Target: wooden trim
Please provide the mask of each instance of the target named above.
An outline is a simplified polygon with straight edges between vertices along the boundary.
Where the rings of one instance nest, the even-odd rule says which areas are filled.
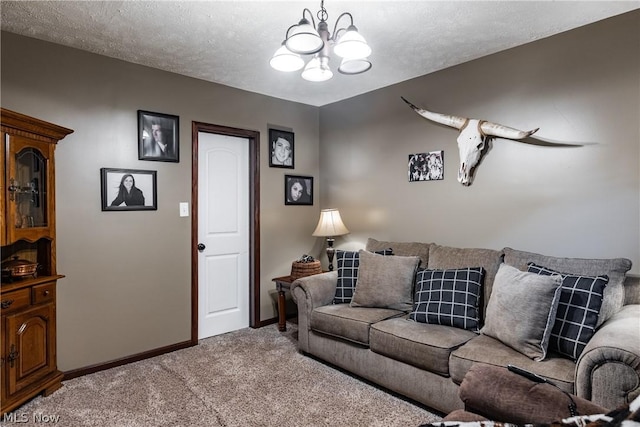
[[[273,317],[268,319],[262,320],[259,323],[258,328],[260,328],[274,324],[278,323],[278,317]],[[286,315],[286,319],[292,319],[297,318],[297,313],[292,313],[294,314],[290,314]]]
[[[143,360],[178,350],[194,346],[194,344],[190,341],[184,341],[182,342],[144,352],[107,362],[69,371],[64,372],[64,377],[63,381],[105,370]]]
[[[193,121],[192,126],[192,188],[191,267],[191,279],[192,283],[191,292],[191,342],[195,345],[198,341],[198,265],[197,261],[198,255],[197,249],[198,239],[198,133],[201,132],[246,138],[249,140],[249,180],[250,190],[249,211],[250,266],[249,279],[250,283],[249,294],[249,326],[253,328],[261,327],[260,316],[260,170],[259,166],[260,136],[259,132],[250,130],[210,124]]]
[[[259,326],[260,328],[266,326],[278,323],[278,319],[277,317],[274,317],[260,321]]]
[[[3,131],[9,132],[9,128],[12,128],[11,132],[19,135],[42,140],[50,143],[55,144],[69,134],[74,132],[73,130],[48,122],[3,108],[0,108],[0,119]]]

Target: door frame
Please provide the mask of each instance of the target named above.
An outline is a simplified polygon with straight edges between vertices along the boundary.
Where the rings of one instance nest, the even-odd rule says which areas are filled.
[[[249,327],[254,328],[260,328],[260,191],[259,157],[260,139],[260,133],[256,131],[192,121],[192,196],[191,240],[191,345],[198,345],[198,292],[198,253],[197,249],[198,239],[198,156],[199,152],[198,137],[199,132],[246,138],[249,142],[249,296]]]

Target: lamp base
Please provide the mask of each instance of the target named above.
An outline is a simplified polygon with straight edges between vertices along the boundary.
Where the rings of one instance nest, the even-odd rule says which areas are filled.
[[[333,271],[334,270],[333,261],[335,250],[333,246],[335,239],[333,238],[327,238],[327,250],[326,248],[327,256],[329,261],[329,265],[328,267],[329,271]]]

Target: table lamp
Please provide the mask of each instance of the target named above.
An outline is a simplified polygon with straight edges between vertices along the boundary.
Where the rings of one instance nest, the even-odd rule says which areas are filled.
[[[333,247],[334,237],[348,234],[349,230],[345,226],[337,209],[322,209],[318,224],[312,236],[326,237],[327,245],[326,251],[329,262],[329,271],[333,271],[333,261],[335,250]]]

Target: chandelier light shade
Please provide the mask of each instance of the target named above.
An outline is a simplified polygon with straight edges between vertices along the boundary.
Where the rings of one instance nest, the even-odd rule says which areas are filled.
[[[371,68],[372,64],[368,60],[367,58],[344,58],[342,61],[338,71],[343,74],[359,74],[364,72]]]
[[[304,67],[305,64],[303,59],[297,54],[290,51],[283,42],[282,46],[278,49],[271,59],[270,64],[273,68],[279,71],[288,72],[297,71]]]
[[[296,71],[304,67],[302,77],[306,80],[316,82],[326,81],[332,78],[333,74],[329,65],[331,48],[335,54],[343,59],[338,71],[343,74],[350,75],[363,73],[369,70],[373,65],[368,58],[372,52],[372,50],[354,24],[352,15],[348,12],[342,13],[335,22],[333,33],[330,33],[327,21],[328,15],[322,0],[320,9],[317,13],[318,22],[317,26],[310,9],[304,8],[301,20],[287,29],[283,45],[275,52],[269,64],[278,71]],[[339,23],[344,16],[350,19],[350,24],[346,27],[337,28]],[[304,59],[299,55],[314,55],[305,66]]]
[[[371,49],[362,36],[358,33],[357,28],[352,24],[340,38],[334,49],[335,54],[343,58],[367,58],[371,53]]]
[[[329,271],[333,271],[333,260],[335,252],[333,245],[335,239],[332,237],[349,234],[349,231],[342,221],[339,211],[336,209],[325,209],[321,211],[319,221],[315,230],[312,235],[320,237],[326,237],[327,245],[326,251],[329,262]]]
[[[293,52],[299,54],[312,54],[321,50],[324,46],[324,42],[317,31],[304,16],[298,24],[293,26],[288,33],[285,42],[288,49]]]
[[[328,65],[328,58],[316,56],[309,61],[302,73],[302,77],[306,80],[316,82],[320,82],[328,80],[332,78],[333,74]]]

